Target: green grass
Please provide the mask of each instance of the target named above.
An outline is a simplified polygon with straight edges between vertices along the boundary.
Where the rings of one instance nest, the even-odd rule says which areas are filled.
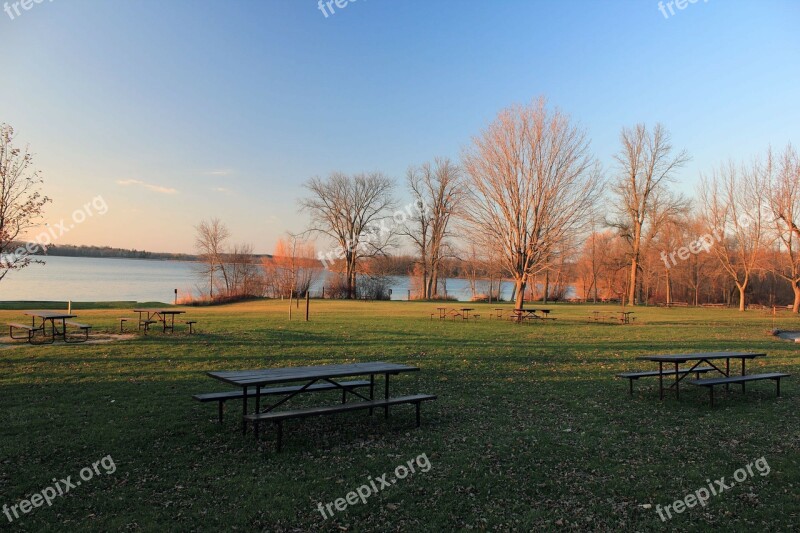
[[[198,320],[198,336],[156,334],[104,345],[21,346],[0,351],[0,462],[0,504],[12,505],[71,474],[110,454],[118,468],[112,475],[100,475],[9,525],[2,514],[0,522],[20,531],[90,530],[199,531],[231,530],[310,531],[582,530],[792,530],[800,521],[800,358],[797,346],[766,334],[774,325],[769,315],[725,310],[636,308],[635,326],[588,324],[589,311],[603,306],[550,305],[557,322],[519,325],[487,318],[495,305],[476,305],[484,317],[472,322],[428,320],[438,303],[312,302],[312,322],[287,321],[287,302],[259,301],[187,311]],[[413,408],[396,407],[389,421],[362,412],[285,423],[284,452],[276,455],[271,430],[260,446],[239,432],[237,402],[229,405],[224,426],[216,425],[216,405],[193,402],[190,395],[227,388],[205,376],[205,371],[377,360],[419,365],[421,371],[393,379],[392,393],[436,393],[440,399],[423,405],[422,428],[414,429]],[[733,386],[727,398],[720,389],[717,408],[709,409],[707,391],[683,386],[680,400],[658,401],[657,379],[640,380],[629,398],[627,382],[613,377],[620,370],[653,368],[633,359],[641,354],[717,350],[764,350],[770,355],[749,365],[749,371],[785,371],[795,375],[782,383],[782,398],[776,399],[773,382],[751,384],[745,397]],[[763,456],[771,467],[769,476],[756,476],[663,524],[654,510],[707,485],[706,479],[732,478],[734,471]],[[433,466],[324,521],[316,503],[329,503],[424,452]],[[98,332],[116,332],[121,310],[81,310],[79,320],[93,324]],[[800,319],[783,314],[776,325],[783,329],[800,329]],[[335,402],[339,394],[324,392],[304,401]],[[0,311],[2,322],[19,320],[19,311]]]

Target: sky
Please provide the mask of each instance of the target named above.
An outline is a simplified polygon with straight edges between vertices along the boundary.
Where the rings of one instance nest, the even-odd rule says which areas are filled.
[[[503,108],[543,96],[587,130],[593,151],[613,179],[620,128],[660,122],[670,131],[675,148],[685,148],[693,159],[678,173],[678,189],[692,195],[700,176],[732,158],[739,161],[800,141],[800,1],[704,0],[661,4],[657,1],[357,0],[321,12],[317,0],[212,1],[45,0],[23,6],[0,0],[0,63],[0,121],[16,128],[18,145],[29,145],[44,179],[43,192],[52,198],[44,219],[52,226],[63,223],[55,243],[104,245],[167,252],[193,252],[195,227],[203,218],[218,217],[229,227],[234,241],[253,244],[256,252],[269,254],[280,236],[307,228],[307,217],[297,208],[305,180],[337,171],[348,173],[380,171],[396,179],[398,200],[409,200],[403,181],[407,168],[440,157],[458,159],[463,149]]]

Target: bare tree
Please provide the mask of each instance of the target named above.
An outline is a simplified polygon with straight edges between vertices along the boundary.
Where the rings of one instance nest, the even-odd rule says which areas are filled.
[[[22,269],[30,264],[33,260],[29,257],[32,246],[13,248],[18,245],[17,240],[29,229],[36,227],[42,215],[44,206],[50,199],[39,192],[39,187],[42,182],[39,172],[33,169],[33,155],[29,153],[27,147],[23,150],[14,146],[14,129],[9,125],[0,123],[0,281],[4,278],[9,271]]]
[[[213,300],[215,281],[220,273],[224,284],[226,294],[230,291],[230,283],[224,258],[226,241],[230,237],[230,233],[226,226],[217,218],[202,221],[195,227],[196,233],[195,247],[202,260],[199,274],[209,280],[209,295]]]
[[[416,214],[412,216],[403,231],[412,241],[418,253],[422,280],[422,298],[427,299],[434,298],[438,282],[439,268],[444,255],[446,237],[450,235],[449,226],[450,220],[460,207],[464,196],[463,182],[460,169],[448,159],[437,158],[433,165],[426,163],[418,168],[412,168],[408,170],[407,181],[412,197],[418,208]]]
[[[385,218],[394,203],[392,196],[394,185],[392,180],[380,173],[375,173],[348,176],[340,173],[331,174],[326,180],[313,178],[304,185],[311,195],[300,201],[301,207],[310,213],[311,219],[310,231],[327,235],[339,246],[334,256],[345,260],[345,269],[347,296],[352,299],[356,297],[356,281],[359,259],[383,253],[396,229],[393,225],[387,225]]]
[[[776,274],[788,281],[793,289],[794,297],[792,311],[797,314],[800,309],[800,228],[798,224],[800,220],[800,157],[790,144],[781,156],[777,169],[777,174],[770,182],[771,191],[770,198],[770,204],[775,223],[774,230],[782,247],[778,255],[780,261],[775,270]],[[767,158],[772,161],[771,154]]]
[[[583,228],[600,188],[599,166],[589,152],[589,142],[584,131],[571,124],[569,117],[556,110],[548,111],[544,97],[526,106],[514,106],[500,112],[498,116],[473,142],[464,152],[464,167],[469,179],[469,190],[464,217],[482,246],[496,254],[515,283],[516,309],[522,309],[526,285],[530,279],[547,266],[547,261],[561,244]]]
[[[758,267],[758,261],[765,239],[765,206],[768,199],[768,169],[762,162],[756,161],[750,165],[742,165],[738,168],[731,162],[714,172],[711,178],[702,180],[700,191],[700,199],[704,221],[720,239],[711,249],[723,269],[734,282],[739,293],[739,310],[744,312],[746,305],[746,291],[752,275]]]
[[[674,178],[675,171],[684,165],[690,158],[685,150],[674,155],[669,133],[658,123],[651,133],[642,123],[633,128],[623,128],[620,137],[622,147],[615,157],[619,167],[618,179],[611,189],[618,199],[617,208],[617,219],[610,224],[617,228],[629,244],[630,270],[627,299],[630,304],[635,303],[643,240],[647,228],[646,224],[651,223],[651,234],[657,233],[657,226],[647,217],[654,213],[653,206],[654,200],[659,197],[666,201],[666,187]]]

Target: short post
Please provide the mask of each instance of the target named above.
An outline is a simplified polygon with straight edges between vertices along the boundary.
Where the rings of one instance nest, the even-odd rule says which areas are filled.
[[[411,301],[411,291],[409,290],[407,291],[408,295],[407,300],[410,301]]]
[[[71,314],[71,300],[68,300],[68,304],[67,313],[70,314]]]
[[[308,322],[309,320],[309,316],[310,296],[310,291],[306,291],[306,300],[305,305],[306,303],[305,312],[305,321]]]
[[[321,299],[324,299],[325,297],[325,288],[323,284],[322,288]]]
[[[174,289],[174,304],[177,305],[178,293],[178,288]]]

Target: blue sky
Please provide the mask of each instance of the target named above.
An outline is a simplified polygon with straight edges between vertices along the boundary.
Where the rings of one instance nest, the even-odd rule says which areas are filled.
[[[16,127],[19,141],[30,143],[45,178],[45,192],[55,200],[47,209],[47,221],[56,222],[100,194],[108,202],[108,212],[76,226],[59,242],[108,245],[159,251],[193,251],[193,226],[205,217],[218,216],[230,227],[236,241],[252,243],[258,252],[270,252],[279,235],[304,229],[306,221],[297,208],[303,182],[314,175],[380,170],[398,180],[398,197],[405,199],[403,180],[407,167],[440,156],[458,157],[463,146],[504,107],[543,95],[587,128],[595,154],[610,170],[621,126],[661,122],[671,131],[675,146],[688,149],[693,159],[680,174],[680,189],[691,194],[699,175],[729,158],[742,159],[800,140],[800,1],[699,0],[665,19],[655,1],[515,1],[357,0],[325,18],[315,0],[221,1],[131,1],[45,0],[13,18],[0,11],[0,120]]]

